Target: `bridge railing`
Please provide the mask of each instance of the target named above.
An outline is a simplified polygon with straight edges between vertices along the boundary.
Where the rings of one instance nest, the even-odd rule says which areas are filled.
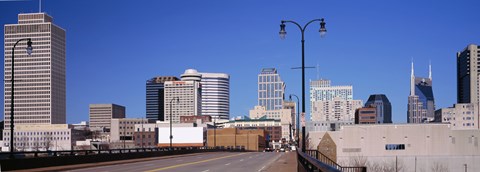
[[[367,168],[365,167],[343,167],[338,164],[334,161],[323,154],[317,150],[305,150],[305,152],[303,152],[299,149],[297,149],[298,171],[301,172],[312,172],[316,171],[329,172],[367,172]]]
[[[86,155],[107,154],[122,154],[126,153],[149,152],[158,152],[167,151],[190,150],[207,150],[230,151],[246,151],[243,149],[227,149],[220,147],[175,147],[171,148],[142,148],[120,149],[99,149],[79,150],[75,150],[53,151],[27,151],[5,152],[0,152],[0,159],[14,159],[35,158],[42,157],[63,156],[82,156]]]

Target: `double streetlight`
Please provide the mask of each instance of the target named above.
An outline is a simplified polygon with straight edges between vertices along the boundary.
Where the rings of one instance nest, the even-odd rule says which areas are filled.
[[[320,21],[320,27],[319,31],[321,37],[324,37],[326,33],[325,22],[323,18],[319,19],[316,19],[312,20],[307,23],[302,27],[301,25],[294,21],[288,20],[282,20],[280,26],[280,30],[279,34],[281,39],[285,39],[287,33],[285,29],[286,26],[285,23],[292,23],[296,25],[300,29],[301,33],[302,53],[302,68],[301,66],[302,72],[302,116],[306,115],[305,114],[305,51],[304,42],[305,44],[304,34],[306,27],[310,24],[316,21]],[[302,151],[305,151],[305,126],[302,126]]]
[[[179,97],[175,97],[171,99],[170,104],[170,120],[169,118],[170,124],[170,150],[173,150],[172,143],[173,136],[172,131],[172,103],[175,99],[177,100],[177,104],[179,104]]]
[[[30,56],[33,50],[31,39],[32,38],[25,38],[17,41],[12,48],[11,68],[11,89],[10,116],[10,141],[10,152],[14,153],[14,80],[14,56],[15,48],[18,43],[22,41],[27,41],[26,53]],[[10,155],[13,156],[13,154]]]

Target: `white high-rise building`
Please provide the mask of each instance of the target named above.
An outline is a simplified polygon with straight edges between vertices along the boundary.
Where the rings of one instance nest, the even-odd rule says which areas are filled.
[[[171,120],[175,123],[180,123],[180,116],[196,116],[201,115],[201,83],[200,85],[201,76],[196,70],[192,69],[187,69],[184,74],[181,75],[181,81],[166,81],[164,84],[165,91],[164,96],[164,118],[166,122]],[[169,118],[171,114],[172,118]]]
[[[310,81],[310,103],[311,121],[353,121],[355,112],[356,109],[362,107],[362,100],[353,100],[353,88],[351,85],[345,86],[332,86],[330,80],[321,80]]]
[[[344,100],[352,100],[353,98],[353,89],[351,85],[345,86],[331,86],[331,81],[329,80],[313,80],[315,81],[310,81],[310,98],[311,102],[314,101],[330,101],[337,97],[338,97]]]
[[[281,79],[275,68],[264,68],[258,76],[258,105],[266,107],[266,110],[275,110],[282,109],[283,105],[285,89],[285,83]]]
[[[201,90],[202,100],[201,109],[202,115],[210,115],[214,119],[229,119],[229,75],[222,73],[201,73]]]
[[[332,100],[328,101],[314,101],[311,105],[313,110],[311,112],[311,121],[353,121],[355,116],[355,110],[362,107],[362,100],[346,100],[337,97]]]
[[[4,112],[4,140],[9,140],[10,119],[11,81],[11,61],[12,47],[18,40],[26,38],[31,38],[33,50],[32,55],[27,55],[25,50],[27,42],[23,41],[18,44],[15,49],[15,89],[14,96],[15,102],[14,106],[15,124],[62,124],[66,123],[66,88],[65,67],[66,63],[65,46],[65,30],[54,24],[52,17],[44,13],[18,14],[18,24],[6,24],[4,32],[5,34],[4,47],[5,51],[4,58],[4,103],[5,107]]]

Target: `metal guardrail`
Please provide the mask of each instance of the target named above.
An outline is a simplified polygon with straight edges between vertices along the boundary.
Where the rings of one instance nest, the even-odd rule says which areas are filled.
[[[302,153],[300,149],[297,149],[298,167],[298,171],[301,172],[305,171],[312,172],[320,171],[327,172],[367,172],[367,168],[365,167],[343,167],[338,164],[317,150],[305,150],[305,154],[303,151]]]
[[[79,150],[57,151],[30,151],[8,152],[0,152],[0,159],[14,159],[37,158],[46,157],[67,156],[83,156],[87,155],[110,154],[123,154],[127,153],[150,152],[163,152],[167,151],[190,150],[208,150],[231,151],[245,151],[245,149],[227,149],[219,147],[175,147],[171,149],[169,148],[143,148],[121,149],[116,149],[94,150]]]

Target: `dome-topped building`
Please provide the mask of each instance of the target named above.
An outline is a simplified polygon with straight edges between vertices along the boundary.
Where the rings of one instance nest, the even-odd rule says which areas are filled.
[[[181,75],[181,80],[184,81],[199,81],[201,80],[201,76],[202,76],[197,70],[193,69],[189,69],[185,70],[184,74]]]

